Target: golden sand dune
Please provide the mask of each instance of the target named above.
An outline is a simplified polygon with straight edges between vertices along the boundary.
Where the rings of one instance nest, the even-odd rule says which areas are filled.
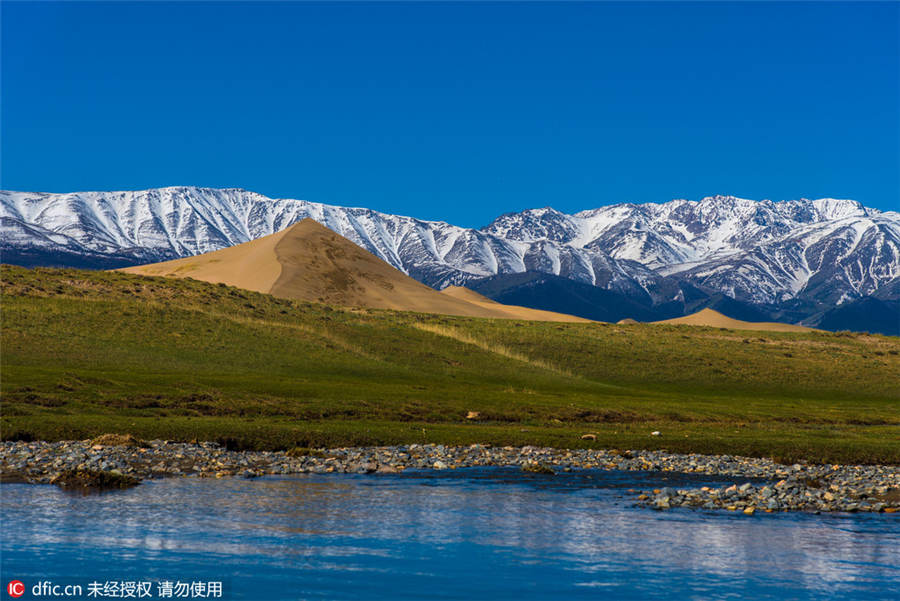
[[[791,324],[772,322],[750,322],[733,319],[709,308],[705,308],[698,312],[687,316],[654,322],[658,324],[689,325],[745,330],[769,331],[804,332],[816,331],[811,328]]]
[[[460,286],[450,286],[440,291],[444,294],[447,295],[470,302],[481,303],[485,304],[498,305],[499,303],[468,288]]]
[[[400,310],[465,316],[553,321],[589,321],[575,316],[503,305],[470,291],[460,294],[439,292],[407,276],[379,258],[311,219],[305,219],[279,232],[247,243],[192,257],[122,269],[126,272],[154,276],[185,277],[216,283],[221,283],[281,297],[342,306]]]

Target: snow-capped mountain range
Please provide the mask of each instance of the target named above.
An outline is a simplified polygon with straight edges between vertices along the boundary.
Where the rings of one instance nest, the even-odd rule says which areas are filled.
[[[38,265],[69,265],[87,267],[113,267],[166,260],[208,252],[271,234],[309,216],[417,279],[438,289],[500,274],[538,272],[553,274],[613,291],[654,304],[670,302],[684,295],[682,283],[745,302],[773,306],[800,301],[834,306],[875,293],[900,277],[900,213],[866,208],[856,201],[832,199],[775,201],[755,201],[726,196],[658,203],[612,205],[568,215],[547,207],[503,215],[484,228],[472,229],[358,208],[341,207],[295,199],[272,199],[247,190],[174,187],[141,191],[56,194],[0,191],[0,250],[4,262]]]

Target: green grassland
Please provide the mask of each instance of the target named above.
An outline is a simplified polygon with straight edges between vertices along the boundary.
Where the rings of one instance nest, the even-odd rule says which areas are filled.
[[[6,439],[79,439],[107,432],[128,432],[146,438],[219,440],[235,448],[278,449],[301,446],[413,443],[537,445],[564,447],[665,448],[672,451],[717,452],[823,462],[900,462],[900,339],[862,334],[749,332],[687,326],[574,324],[479,319],[384,311],[343,309],[277,298],[221,285],[114,273],[3,266],[0,434]],[[477,419],[465,419],[470,410],[480,413]]]

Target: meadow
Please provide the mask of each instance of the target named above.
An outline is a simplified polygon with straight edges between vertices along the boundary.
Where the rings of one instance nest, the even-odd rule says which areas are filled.
[[[289,300],[205,282],[67,269],[30,269],[2,266],[2,328],[0,434],[5,440],[82,439],[111,431],[171,440],[216,440],[232,448],[257,449],[415,443],[521,445],[644,449],[767,456],[783,461],[900,463],[900,339],[869,334],[754,332],[674,325],[533,322],[343,308]]]

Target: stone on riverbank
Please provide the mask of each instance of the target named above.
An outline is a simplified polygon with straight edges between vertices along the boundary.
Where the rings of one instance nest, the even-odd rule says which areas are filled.
[[[535,462],[530,462],[522,465],[522,471],[530,473],[543,474],[549,475],[553,475],[556,473],[551,468],[546,465]]]
[[[124,489],[138,485],[141,481],[131,476],[125,475],[115,470],[111,471],[102,471],[78,469],[67,469],[50,479],[49,483],[68,489],[87,489],[100,491],[110,489]]]
[[[775,511],[798,510],[814,512],[855,511],[892,513],[900,507],[900,467],[879,465],[782,465],[766,458],[667,453],[663,451],[495,447],[479,444],[456,447],[428,444],[416,444],[382,447],[318,449],[299,447],[287,452],[235,451],[213,442],[187,443],[154,440],[146,446],[91,444],[95,441],[10,441],[0,442],[0,480],[46,483],[67,469],[120,474],[136,479],[168,477],[253,477],[266,474],[389,473],[410,469],[447,469],[495,466],[516,467],[527,471],[544,468],[558,473],[589,469],[699,474],[733,478],[728,486],[678,490],[632,491],[638,504],[661,509],[675,508],[755,510]]]
[[[103,434],[89,441],[92,446],[116,446],[139,447],[146,448],[150,445],[145,441],[141,440],[130,434]]]

